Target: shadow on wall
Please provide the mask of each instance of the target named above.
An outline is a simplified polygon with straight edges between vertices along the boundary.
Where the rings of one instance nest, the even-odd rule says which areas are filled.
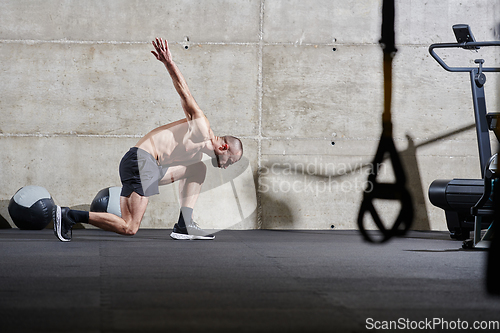
[[[414,214],[414,221],[412,227],[413,230],[430,230],[430,223],[426,208],[426,204],[428,200],[427,194],[422,187],[422,181],[418,167],[417,154],[417,149],[423,146],[429,145],[460,133],[475,129],[475,124],[471,124],[429,140],[415,145],[412,137],[407,134],[408,144],[408,149],[399,152],[402,163],[405,169],[405,173],[407,178],[407,187],[411,194],[415,211]],[[308,174],[312,177],[319,177],[325,180],[344,177],[356,173],[371,166],[371,161],[369,162],[339,174],[329,175],[331,174]],[[277,208],[280,213],[281,217],[285,216],[287,210],[293,224],[293,222],[290,210],[284,202],[276,202]],[[268,198],[260,200],[272,200]],[[302,170],[291,170],[297,172]]]
[[[265,193],[259,192],[260,197],[260,201],[262,204],[262,219],[260,229],[293,229],[294,223],[294,218],[293,213],[289,206],[285,201],[279,200],[272,198]]]
[[[458,129],[421,143],[415,146],[412,136],[407,135],[408,143],[408,147],[405,151],[399,152],[406,171],[408,181],[407,185],[413,199],[414,211],[414,220],[412,228],[414,230],[431,230],[426,208],[426,203],[428,200],[428,194],[422,190],[422,182],[416,156],[417,150],[418,148],[438,142],[438,141],[458,134],[464,132],[475,129],[475,124],[471,124]]]
[[[8,216],[8,205],[10,200],[0,200],[0,229],[8,229],[12,228],[8,221],[7,222],[6,216]]]
[[[417,149],[411,136],[407,135],[408,143],[408,148],[404,151],[400,152],[400,157],[405,169],[405,173],[407,178],[407,183],[406,185],[412,197],[414,210],[412,229],[415,230],[431,230],[430,223],[426,208],[427,194],[423,191],[421,178],[416,155]]]

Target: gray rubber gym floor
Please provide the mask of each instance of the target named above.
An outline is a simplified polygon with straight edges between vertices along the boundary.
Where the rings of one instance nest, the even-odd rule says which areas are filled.
[[[412,232],[407,237],[393,240],[384,245],[371,245],[363,242],[356,231],[221,231],[215,241],[174,241],[169,238],[170,230],[141,230],[131,238],[97,230],[74,230],[72,243],[58,242],[51,230],[29,231],[0,230],[0,332],[58,331],[81,332],[284,332],[365,332],[368,326],[393,320],[410,325],[427,320],[468,321],[469,329],[475,321],[500,321],[500,298],[487,297],[484,287],[484,264],[486,252],[460,250],[461,243],[450,239],[447,232]]]

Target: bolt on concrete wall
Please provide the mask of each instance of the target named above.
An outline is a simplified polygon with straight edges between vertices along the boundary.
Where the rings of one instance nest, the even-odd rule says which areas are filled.
[[[8,201],[18,188],[32,184],[46,187],[59,205],[87,208],[95,195],[102,188],[119,184],[118,165],[123,154],[151,129],[184,117],[179,99],[163,66],[150,54],[152,38],[159,36],[169,40],[174,58],[184,75],[198,103],[205,112],[216,134],[231,134],[242,138],[245,148],[246,164],[231,176],[212,170],[195,211],[195,217],[202,226],[214,228],[290,228],[295,229],[356,228],[356,218],[370,163],[381,131],[382,93],[382,52],[380,48],[381,1],[272,0],[153,1],[31,1],[7,0],[0,3],[0,72],[2,76],[0,106],[0,216],[12,225],[6,209]],[[474,123],[468,76],[445,72],[428,54],[427,49],[431,43],[455,41],[450,27],[457,22],[470,24],[478,40],[493,40],[495,25],[500,21],[499,8],[495,1],[479,0],[471,1],[397,1],[396,40],[398,51],[395,59],[393,116],[395,141],[401,151],[416,209],[415,229],[446,230],[443,212],[430,204],[427,198],[427,187],[436,178],[474,178],[480,175],[474,131],[470,125]],[[176,184],[162,187],[161,195],[151,198],[142,227],[169,228],[177,221],[178,197]],[[495,74],[489,75],[486,90],[488,108],[496,108]],[[475,54],[445,54],[452,61],[471,62]],[[383,176],[391,180],[391,170],[382,168]],[[394,214],[395,207],[382,206],[388,214]]]

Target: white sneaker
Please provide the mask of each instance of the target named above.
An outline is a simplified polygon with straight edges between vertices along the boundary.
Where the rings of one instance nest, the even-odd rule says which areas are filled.
[[[177,223],[175,224],[172,232],[170,235],[171,238],[178,240],[212,240],[216,237],[210,234],[199,227],[197,223],[192,221],[185,226],[187,227],[182,227]]]

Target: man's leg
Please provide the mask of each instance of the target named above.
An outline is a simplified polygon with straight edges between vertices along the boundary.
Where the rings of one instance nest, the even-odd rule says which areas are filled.
[[[140,195],[133,191],[129,197],[120,197],[121,218],[113,214],[92,212],[89,213],[89,223],[104,230],[111,231],[124,235],[134,235],[138,230],[148,204],[148,198]]]
[[[179,190],[181,207],[188,207],[193,209],[197,200],[206,175],[206,166],[202,161],[188,166],[181,166],[183,165],[169,167],[163,178],[159,183],[159,185],[163,185],[170,184],[176,181],[179,181]]]
[[[188,166],[178,166],[170,167],[160,183],[160,185],[168,184],[179,180],[179,190],[181,210],[178,223],[174,226],[174,230],[170,237],[177,239],[212,239],[215,237],[200,229],[196,223],[192,219],[194,207],[199,196],[206,174],[206,166],[202,161]]]
[[[62,241],[71,241],[71,229],[75,223],[89,223],[104,230],[111,231],[125,235],[133,235],[137,232],[148,204],[148,199],[134,192],[128,197],[120,197],[120,202],[122,217],[119,217],[113,214],[107,213],[88,212],[72,210],[66,207],[62,208],[57,205],[54,211],[54,230],[58,238]]]
[[[187,168],[184,178],[179,180],[179,187],[180,201],[181,207],[188,207],[194,210],[194,207],[201,191],[201,188],[205,179],[206,173],[206,166],[201,162],[188,167]]]

